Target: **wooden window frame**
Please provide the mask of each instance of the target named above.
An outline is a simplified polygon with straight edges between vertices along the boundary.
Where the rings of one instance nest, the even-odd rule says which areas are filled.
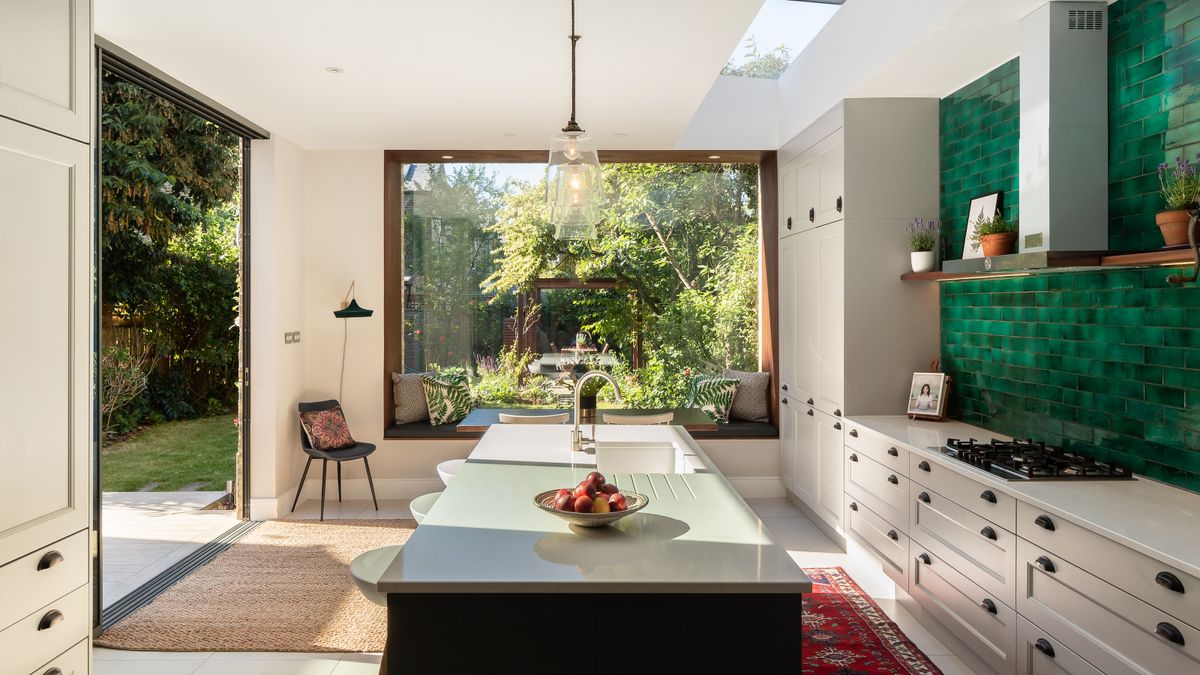
[[[600,163],[688,163],[701,164],[750,163],[759,164],[760,257],[759,262],[759,368],[772,374],[768,393],[769,411],[772,424],[779,426],[778,359],[778,164],[776,151],[650,150],[600,150]],[[544,163],[548,154],[546,150],[389,150],[384,152],[384,367],[382,375],[385,428],[391,425],[394,407],[391,373],[403,371],[403,322],[393,318],[403,316],[404,289],[403,252],[403,165],[410,163]]]

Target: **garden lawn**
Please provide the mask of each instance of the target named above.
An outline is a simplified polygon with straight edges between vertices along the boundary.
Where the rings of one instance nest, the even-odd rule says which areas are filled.
[[[175,491],[185,487],[191,490],[225,490],[226,482],[234,478],[238,433],[231,414],[214,417],[162,423],[150,427],[131,438],[101,445],[101,479],[103,492],[129,492],[147,489],[155,491]]]

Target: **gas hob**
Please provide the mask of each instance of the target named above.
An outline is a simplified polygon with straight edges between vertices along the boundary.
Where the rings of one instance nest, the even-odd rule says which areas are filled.
[[[1134,478],[1132,471],[1126,467],[1097,461],[1092,457],[1031,440],[1006,440],[994,439],[985,443],[972,438],[965,440],[947,439],[946,445],[936,449],[944,454],[992,473],[1007,480],[1126,480]]]

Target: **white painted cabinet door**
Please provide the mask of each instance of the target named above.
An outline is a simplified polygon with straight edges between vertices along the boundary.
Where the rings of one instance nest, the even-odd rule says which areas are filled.
[[[816,378],[817,407],[819,411],[838,417],[843,415],[844,385],[844,301],[845,294],[844,222],[838,222],[815,229],[816,271],[815,296]]]
[[[0,492],[6,504],[0,511],[0,565],[88,527],[88,495],[91,314],[90,150],[87,145],[0,117],[0,228],[6,241],[0,248],[0,314],[6,323],[0,333],[0,426],[6,430],[0,443]]]
[[[792,397],[808,405],[815,405],[819,385],[818,370],[818,315],[817,295],[818,291],[818,238],[816,230],[810,230],[797,235],[794,282],[794,302],[795,312],[793,320],[795,340],[786,347],[791,350],[793,360],[791,390]]]
[[[778,236],[782,238],[799,231],[797,213],[797,193],[796,170],[799,160],[794,160],[783,167],[780,176],[780,199]]]
[[[819,478],[820,472],[818,446],[818,431],[815,410],[810,406],[798,404],[794,416],[796,431],[795,436],[796,458],[795,463],[794,492],[815,511],[819,502]]]
[[[778,293],[779,321],[779,359],[780,395],[795,397],[798,335],[797,334],[797,263],[800,235],[781,238],[779,245]]]
[[[91,3],[86,0],[4,0],[0,5],[0,115],[85,142],[89,141],[91,134]]]
[[[820,197],[820,173],[819,157],[816,150],[811,150],[808,154],[802,157],[796,170],[796,229],[801,231],[813,228],[820,224],[818,216]]]
[[[842,420],[817,413],[818,499],[818,513],[837,531],[842,532],[842,511],[844,504],[844,441]]]
[[[819,184],[816,211],[816,226],[825,225],[843,219],[844,205],[843,195],[845,180],[845,164],[843,131],[839,130],[819,144],[817,157],[819,180]]]

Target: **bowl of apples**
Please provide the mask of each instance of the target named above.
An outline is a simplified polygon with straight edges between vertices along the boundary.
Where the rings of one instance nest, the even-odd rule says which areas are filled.
[[[559,517],[570,523],[584,527],[599,527],[608,525],[645,507],[649,502],[649,497],[638,493],[623,491],[607,481],[601,473],[593,471],[573,489],[564,488],[545,491],[535,496],[534,501],[538,507]]]

